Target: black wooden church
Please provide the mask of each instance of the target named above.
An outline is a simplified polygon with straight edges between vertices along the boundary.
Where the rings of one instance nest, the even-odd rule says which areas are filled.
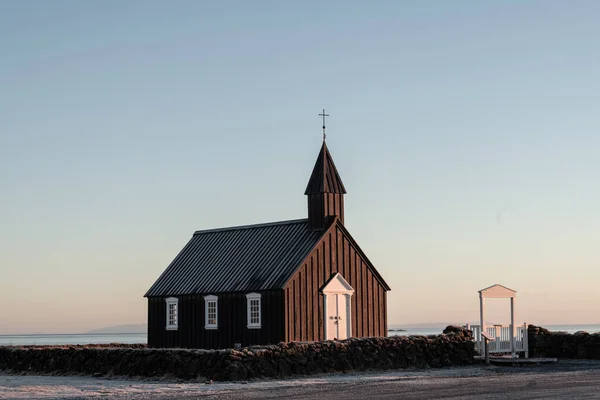
[[[308,218],[244,226],[197,231],[145,295],[148,299],[148,347],[177,347],[213,349],[294,341],[313,341],[354,337],[386,336],[387,330],[387,293],[390,289],[344,225],[344,195],[346,191],[324,140],[305,192],[308,197]]]

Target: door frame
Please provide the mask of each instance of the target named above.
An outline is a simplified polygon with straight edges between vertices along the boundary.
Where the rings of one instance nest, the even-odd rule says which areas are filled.
[[[327,340],[328,335],[328,324],[327,301],[329,295],[344,295],[346,298],[346,320],[347,338],[352,337],[351,305],[351,301],[354,290],[343,277],[340,273],[335,273],[328,281],[321,290],[324,297],[324,312],[323,316],[324,322],[324,339]]]

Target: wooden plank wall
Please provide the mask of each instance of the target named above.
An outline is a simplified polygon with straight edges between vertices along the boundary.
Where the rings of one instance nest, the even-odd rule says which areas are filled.
[[[387,296],[384,288],[369,268],[367,264],[338,226],[334,225],[325,235],[321,242],[289,282],[284,290],[286,300],[285,341],[315,341],[324,339],[323,296],[318,292],[336,272],[340,273],[355,290],[351,301],[352,337],[368,337],[387,336]]]
[[[283,290],[262,292],[261,302],[262,324],[261,329],[247,329],[247,304],[246,293],[234,293],[218,294],[218,330],[208,330],[204,329],[205,315],[204,295],[179,296],[179,318],[177,330],[166,330],[166,304],[164,298],[148,298],[148,346],[155,348],[170,348],[174,347],[211,349],[230,348],[236,343],[240,343],[244,346],[277,343],[284,340],[284,312]]]
[[[328,193],[312,194],[308,196],[308,216],[311,229],[324,229],[329,221],[328,217],[337,216],[343,223],[344,219],[344,198],[342,194]]]

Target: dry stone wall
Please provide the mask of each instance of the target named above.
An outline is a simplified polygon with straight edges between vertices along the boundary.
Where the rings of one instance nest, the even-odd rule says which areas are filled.
[[[240,349],[212,350],[127,348],[109,347],[98,348],[86,346],[82,347],[0,347],[0,369],[14,373],[77,374],[100,376],[120,376],[169,377],[185,379],[241,380],[266,377],[283,377],[321,373],[412,368],[436,368],[472,364],[474,355],[474,349],[471,333],[460,328],[450,328],[445,335],[352,339],[347,340],[301,343],[295,342],[266,346],[257,346]]]
[[[528,335],[529,353],[530,357],[548,357],[561,358],[584,359],[593,359],[600,360],[600,333],[591,334],[583,331],[572,334],[564,332],[554,332],[531,324],[528,328]]]

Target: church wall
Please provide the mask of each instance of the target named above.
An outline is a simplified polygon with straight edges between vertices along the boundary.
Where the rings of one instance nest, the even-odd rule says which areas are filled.
[[[284,289],[286,306],[285,313],[285,341],[308,341],[325,340],[323,296],[318,292],[335,273],[339,272],[355,291],[351,299],[352,337],[379,337],[387,335],[387,292],[379,279],[368,266],[368,260],[361,253],[357,246],[338,224],[334,224],[325,234],[323,238],[289,282]]]
[[[261,293],[261,308],[262,320],[260,329],[247,329],[247,301],[245,292],[240,292],[219,294],[211,293],[218,296],[218,329],[205,330],[205,310],[204,295],[174,296],[179,298],[178,330],[166,330],[166,307],[165,298],[148,298],[148,346],[155,348],[170,348],[174,347],[211,349],[232,348],[236,342],[244,346],[275,343],[284,341],[283,310],[283,291],[266,291]]]

